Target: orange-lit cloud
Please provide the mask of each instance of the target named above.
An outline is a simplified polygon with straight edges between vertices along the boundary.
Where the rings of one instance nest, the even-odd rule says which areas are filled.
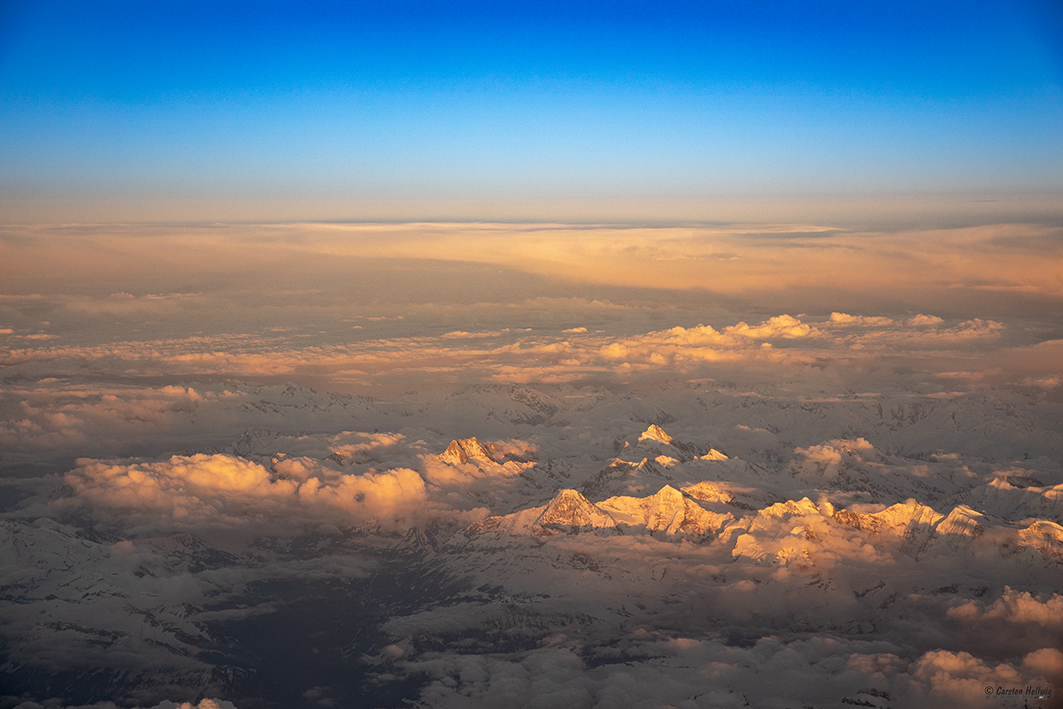
[[[194,383],[223,377],[236,380],[291,379],[343,390],[365,392],[456,387],[486,382],[557,383],[666,375],[753,382],[762,379],[804,381],[809,395],[820,377],[859,377],[866,392],[895,387],[898,357],[914,381],[946,381],[940,395],[955,396],[972,384],[987,380],[1052,393],[1060,391],[1059,340],[1014,347],[1026,334],[993,320],[945,320],[924,315],[914,324],[897,319],[852,315],[836,311],[827,319],[778,315],[750,323],[682,326],[624,334],[580,328],[515,328],[391,337],[360,333],[356,339],[316,343],[313,334],[272,330],[263,334],[201,335],[185,338],[125,340],[89,345],[49,341],[29,346],[24,341],[0,353],[0,362],[13,383],[0,393],[0,443],[21,452],[70,449],[77,455],[94,455],[102,440],[137,440],[140,436],[172,430],[192,434],[192,419],[232,411],[211,423],[221,431],[234,424],[242,407],[255,406],[250,393]],[[142,387],[120,383],[126,377],[191,383]],[[515,314],[541,306],[535,303],[513,308]],[[347,441],[352,454],[364,441]],[[326,397],[320,406],[340,406]],[[115,381],[110,387],[86,382]]]
[[[1004,592],[993,604],[986,605],[970,600],[949,609],[948,616],[966,621],[976,621],[984,619],[998,619],[1013,623],[1028,623],[1045,626],[1058,632],[1063,631],[1063,596],[1055,594],[1043,601],[1036,598],[1027,591],[1018,591],[1006,586]]]
[[[440,262],[473,262],[574,281],[643,288],[704,289],[722,295],[821,293],[813,299],[825,303],[825,294],[859,294],[863,300],[928,306],[934,297],[956,303],[958,297],[974,298],[976,292],[1063,297],[1063,248],[1056,227],[1031,224],[994,224],[964,228],[893,232],[866,232],[809,224],[654,227],[577,226],[561,224],[420,224],[294,224],[183,228],[166,227],[6,227],[13,237],[0,241],[0,259],[8,292],[29,293],[41,289],[75,290],[93,282],[130,283],[126,290],[153,282],[178,290],[181,278],[226,274],[244,282],[250,274],[285,269],[280,288],[356,270],[363,259],[431,259]],[[110,308],[170,307],[165,303],[121,302],[115,299]]]
[[[65,479],[80,498],[99,508],[109,508],[149,523],[149,518],[159,516],[179,526],[212,523],[235,526],[245,517],[267,517],[272,520],[288,515],[322,514],[324,519],[344,518],[357,523],[375,522],[388,527],[410,516],[430,512],[423,478],[415,471],[400,468],[377,473],[343,474],[310,460],[287,460],[279,462],[274,473],[259,464],[235,456],[198,454],[190,456],[174,456],[164,462],[128,464],[86,460]]]

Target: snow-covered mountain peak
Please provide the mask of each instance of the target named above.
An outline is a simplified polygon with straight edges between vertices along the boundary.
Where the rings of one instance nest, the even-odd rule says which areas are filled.
[[[661,502],[668,501],[668,503],[674,505],[681,504],[683,500],[683,496],[682,493],[671,485],[666,484],[656,493],[652,497]]]
[[[898,503],[878,512],[872,513],[858,513],[843,509],[836,510],[833,514],[833,518],[840,523],[874,533],[887,532],[904,535],[913,527],[920,527],[928,530],[934,528],[945,516],[928,506],[919,503],[909,498],[906,502]]]
[[[605,468],[582,484],[581,489],[583,494],[592,499],[598,500],[624,493],[644,494],[651,489],[657,489],[662,480],[672,480],[672,476],[661,469],[658,464],[644,457],[637,462],[629,461],[616,458]]]
[[[706,510],[693,500],[687,498],[680,490],[666,484],[654,494],[646,497],[614,496],[600,503],[596,507],[605,511],[619,524],[637,528],[642,527],[651,532],[664,532],[667,536],[682,535],[689,537],[702,537],[710,532],[714,532],[733,520],[733,516],[727,513],[719,514]]]
[[[807,497],[805,497],[798,501],[790,500],[774,504],[758,512],[758,516],[779,518],[792,516],[819,515],[820,511],[819,507]]]
[[[986,516],[965,505],[959,505],[952,510],[946,518],[937,524],[936,531],[943,535],[947,534],[968,537],[974,537],[981,536],[984,532],[983,522]]]
[[[683,492],[696,499],[708,502],[714,502],[729,503],[733,501],[734,495],[721,484],[706,481],[682,487]]]
[[[713,450],[706,454],[706,448],[698,445],[680,440],[667,433],[659,424],[650,424],[642,433],[632,434],[624,439],[616,439],[615,448],[617,458],[636,463],[641,456],[653,460],[660,460],[661,464],[669,467],[705,456],[709,460],[726,460],[727,456],[719,451]]]
[[[571,489],[562,489],[548,504],[536,521],[534,526],[565,531],[579,531],[594,528],[615,528],[616,524],[612,517],[597,506],[588,501],[579,491]]]
[[[497,462],[488,449],[475,437],[452,440],[447,449],[438,457],[441,461],[451,464],[465,464],[471,459],[476,459],[488,462]]]
[[[666,445],[673,445],[674,439],[656,424],[651,424],[639,437],[638,441],[641,442],[648,439],[653,440]]]
[[[1018,478],[1014,476],[1004,476],[995,478],[986,484],[972,489],[961,498],[971,507],[996,517],[1017,521],[1032,517],[1047,518],[1058,522],[1063,521],[1063,484],[1052,486],[1037,486],[1029,484],[1030,478]]]
[[[1035,548],[1047,557],[1059,563],[1063,563],[1063,526],[1047,520],[1039,520],[1019,532],[1019,538],[1022,544]]]

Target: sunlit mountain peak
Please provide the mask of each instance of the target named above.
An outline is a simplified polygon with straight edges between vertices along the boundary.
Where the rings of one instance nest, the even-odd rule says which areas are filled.
[[[659,426],[656,424],[651,424],[640,436],[638,440],[640,442],[647,439],[653,440],[665,444],[670,445],[673,443],[674,439]]]
[[[488,449],[475,437],[452,440],[447,449],[438,457],[441,461],[451,464],[465,464],[471,459],[477,459],[489,462],[497,462]]]
[[[550,502],[536,521],[535,525],[540,527],[574,532],[592,528],[613,528],[617,525],[611,516],[589,501],[577,490],[562,488]]]

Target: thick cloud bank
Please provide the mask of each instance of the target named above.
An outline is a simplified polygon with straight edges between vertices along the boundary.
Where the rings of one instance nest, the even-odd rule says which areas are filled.
[[[401,468],[384,472],[350,475],[322,466],[320,461],[297,458],[277,461],[272,472],[261,465],[232,455],[199,455],[177,456],[158,463],[119,464],[88,461],[65,478],[77,496],[98,507],[150,520],[166,519],[168,524],[193,528],[208,524],[243,525],[256,518],[275,524],[274,519],[342,517],[349,523],[373,521],[389,524],[400,522],[405,516],[427,512],[425,482],[417,472]]]
[[[84,243],[110,248],[144,270],[119,265],[106,290],[71,283],[47,293],[11,292],[0,297],[0,683],[5,707],[1056,707],[1063,692],[1063,331],[1040,307],[1059,299],[1053,231],[1034,227],[876,235],[895,251],[863,252],[865,235],[809,226],[807,229],[587,230],[582,253],[563,229],[425,228],[372,250],[392,227],[280,228],[203,272],[175,266],[183,280],[170,283],[157,258],[123,236],[86,232]],[[565,285],[530,274],[560,263],[574,273],[596,253],[605,266]],[[24,234],[22,257],[57,236]],[[163,253],[181,239],[163,227],[153,243]],[[709,290],[660,287],[665,274]],[[498,247],[516,230],[528,238],[508,251]],[[741,300],[756,289],[770,290],[756,308]],[[1000,239],[1019,239],[1030,248],[1006,253]],[[876,270],[911,266],[899,282]],[[209,229],[192,239],[213,254]],[[958,243],[971,262],[948,261]]]

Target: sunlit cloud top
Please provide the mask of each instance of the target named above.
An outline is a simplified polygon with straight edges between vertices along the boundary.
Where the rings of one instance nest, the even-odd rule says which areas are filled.
[[[6,5],[0,23],[0,185],[9,222],[134,219],[419,218],[517,218],[601,216],[611,205],[652,218],[713,217],[698,206],[708,199],[764,195],[961,193],[995,199],[1016,194],[1050,195],[1063,189],[1063,55],[1059,11],[1048,1],[873,3],[799,2],[703,3],[594,2],[200,3],[50,2]]]

